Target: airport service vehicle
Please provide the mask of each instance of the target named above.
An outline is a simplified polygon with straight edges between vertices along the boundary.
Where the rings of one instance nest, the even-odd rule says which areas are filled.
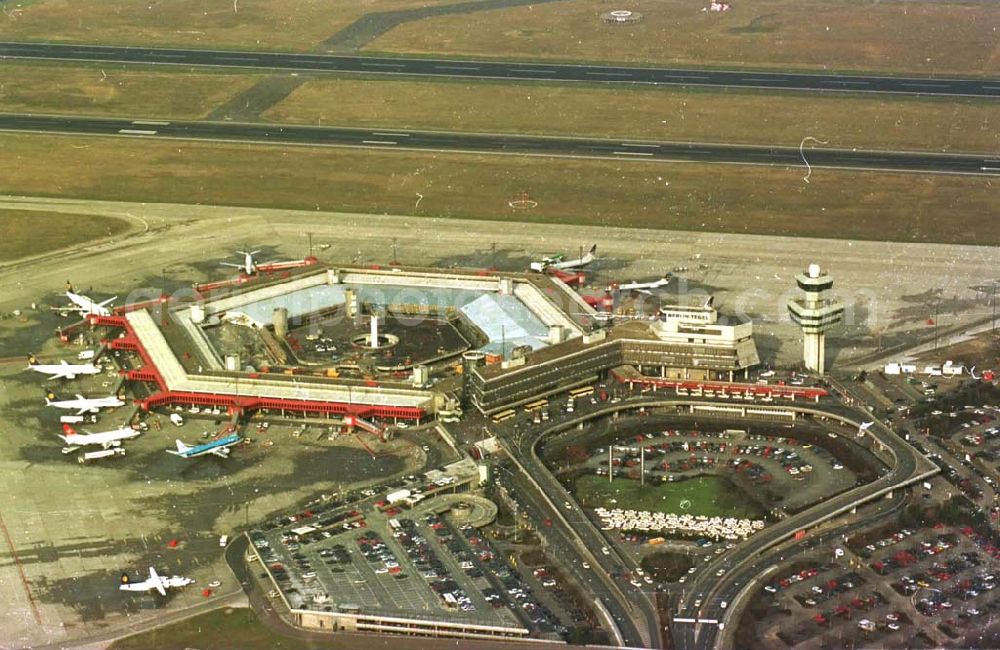
[[[28,369],[45,374],[49,374],[49,380],[62,378],[71,380],[80,375],[93,375],[101,372],[101,368],[93,364],[69,364],[65,360],[61,360],[59,364],[39,364],[34,356],[30,355],[28,361]]]
[[[194,580],[186,577],[176,576],[167,577],[158,575],[154,568],[150,566],[148,579],[138,582],[132,582],[126,573],[122,575],[121,582],[119,589],[123,591],[144,592],[154,590],[165,596],[167,588],[180,588],[194,583]]]
[[[90,445],[101,445],[104,449],[119,446],[123,440],[139,436],[142,432],[127,426],[103,432],[93,433],[89,432],[79,433],[69,424],[63,424],[64,434],[58,435],[69,447],[73,448]]]
[[[80,394],[76,394],[75,399],[71,399],[59,400],[54,393],[49,392],[45,399],[46,406],[64,409],[73,409],[77,410],[77,415],[81,415],[85,413],[96,413],[103,408],[115,408],[124,405],[124,401],[115,396],[111,396],[96,398],[87,398]]]
[[[103,449],[98,451],[86,452],[77,458],[78,462],[81,464],[94,460],[105,458],[125,455],[125,448],[120,447],[109,449]]]
[[[239,435],[234,433],[205,444],[193,446],[187,445],[180,440],[176,440],[176,450],[168,449],[167,452],[181,457],[187,459],[198,457],[207,454],[212,454],[224,458],[228,457],[230,447],[242,441]]]

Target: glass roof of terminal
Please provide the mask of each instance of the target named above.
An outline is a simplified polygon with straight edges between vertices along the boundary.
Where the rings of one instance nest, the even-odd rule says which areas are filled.
[[[489,341],[481,350],[499,355],[504,344],[508,355],[514,347],[527,345],[535,349],[545,347],[548,330],[545,324],[515,296],[465,289],[417,287],[410,285],[320,284],[239,306],[236,310],[263,324],[270,323],[274,308],[281,307],[288,309],[289,319],[344,304],[346,288],[355,289],[361,301],[382,305],[389,304],[413,304],[443,308],[451,307],[459,311],[486,334]]]

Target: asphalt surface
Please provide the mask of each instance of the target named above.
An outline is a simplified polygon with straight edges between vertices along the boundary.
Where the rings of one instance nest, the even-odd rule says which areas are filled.
[[[889,489],[911,484],[926,474],[936,473],[937,469],[927,470],[929,461],[921,463],[918,452],[878,422],[867,431],[876,437],[891,450],[896,462],[881,478],[866,485],[841,493],[807,510],[775,523],[703,567],[696,578],[686,588],[691,595],[674,617],[701,619],[710,618],[706,613],[713,612],[721,619],[724,613],[718,606],[726,598],[719,595],[732,592],[732,580],[744,576],[743,567],[755,562],[757,556],[792,536],[799,530],[807,531],[812,526],[852,507],[873,500]],[[674,625],[675,647],[684,649],[712,647],[716,629],[713,625]],[[735,570],[740,570],[732,576],[718,577],[715,572],[724,568],[727,574]],[[843,416],[841,409],[829,410]],[[696,607],[694,603],[699,597],[703,601]]]
[[[839,513],[876,498],[888,490],[912,483],[928,472],[935,473],[938,469],[927,461],[922,462],[917,451],[879,423],[867,430],[889,448],[896,462],[877,480],[827,499],[813,507],[771,525],[702,567],[693,581],[684,588],[690,596],[674,617],[706,619],[710,610],[721,621],[725,613],[720,606],[722,600],[731,600],[740,586],[757,574],[744,568],[750,566],[761,571],[761,555],[791,537],[799,530],[807,530]],[[543,436],[617,410],[633,409],[643,405],[669,405],[690,400],[651,399],[635,395],[614,406],[604,403],[594,409],[586,405],[570,419],[561,415],[543,429],[528,428],[510,436],[512,450],[532,478],[544,489],[549,499],[540,499],[537,506],[555,522],[574,515],[577,511],[574,500],[544,466],[533,450]],[[613,578],[633,569],[606,541],[598,530],[581,512],[571,522],[574,532],[585,543],[585,550],[570,541],[561,550],[566,558],[575,558],[570,564],[574,566],[587,556],[597,559],[601,571]],[[630,646],[635,644],[629,638],[641,619],[656,640],[659,623],[649,598],[640,590],[620,581],[618,590],[606,589],[600,597],[612,599],[608,604]],[[675,648],[712,648],[718,629],[712,625],[676,624],[673,628]],[[859,421],[858,413],[841,406],[812,405],[800,408]],[[556,512],[558,505],[541,502],[553,500],[557,503],[568,502],[572,507]],[[610,556],[592,552],[601,546],[609,546]],[[627,624],[620,618],[621,614],[630,614]],[[696,608],[693,603],[700,598],[703,602]],[[716,575],[719,569],[725,569],[723,576]],[[630,612],[629,603],[637,607]]]
[[[907,501],[898,497],[890,506],[880,504],[863,518],[849,524],[831,529],[817,536],[789,545],[784,545],[741,565],[726,576],[724,582],[720,582],[710,602],[703,602],[701,619],[722,621],[730,613],[738,614],[739,609],[734,603],[744,589],[761,575],[794,555],[807,552],[812,549],[833,543],[841,537],[872,526],[879,520],[897,511]],[[682,640],[678,648],[694,647],[704,650],[721,647],[721,630],[715,624],[702,624],[698,626],[688,623],[673,623],[673,634]],[[734,608],[730,611],[722,607],[723,602]],[[738,623],[738,619],[733,618],[732,623]],[[693,645],[687,644],[697,638]],[[688,600],[696,598],[693,594]],[[689,589],[688,593],[697,594]]]
[[[227,51],[38,43],[8,43],[0,43],[0,57],[37,59],[228,67],[285,70],[452,77],[599,83],[734,87],[827,92],[862,92],[996,98],[1000,97],[1000,79],[916,77],[720,70],[682,69],[449,59],[326,55],[299,53]]]
[[[908,172],[1000,176],[1000,154],[992,156],[918,152],[903,152],[775,147],[683,142],[679,143],[560,137],[325,127],[197,121],[177,121],[65,116],[46,116],[1,114],[0,129],[9,131],[120,136],[138,138],[161,138],[354,147],[394,150],[415,150],[565,157],[605,158],[621,160],[671,161],[789,166],[824,168],[858,169]]]

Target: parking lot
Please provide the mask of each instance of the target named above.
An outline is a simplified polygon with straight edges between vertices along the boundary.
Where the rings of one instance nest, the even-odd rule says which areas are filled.
[[[989,629],[1000,606],[994,594],[997,569],[996,550],[976,537],[971,530],[938,526],[922,528],[887,527],[852,537],[834,555],[811,553],[781,567],[767,578],[756,598],[757,629],[762,638],[787,647],[843,647],[847,645],[893,647],[938,647],[946,643],[957,643],[980,630]]]
[[[764,501],[778,502],[782,507],[794,510],[854,485],[856,476],[819,445],[805,444],[791,437],[727,432],[708,432],[676,430],[665,430],[658,434],[648,433],[617,441],[611,448],[598,447],[584,464],[599,476],[608,476],[609,458],[612,473],[615,478],[639,479],[640,464],[645,468],[646,480],[662,484],[705,473],[724,473],[739,481],[741,486],[762,495],[772,495]]]
[[[438,619],[528,629],[539,635],[555,638],[567,631],[553,612],[532,595],[530,588],[478,527],[459,523],[447,512],[454,501],[430,496],[413,506],[411,499],[389,503],[404,492],[417,493],[428,478],[415,476],[403,481],[371,487],[360,502],[348,500],[281,517],[251,533],[251,540],[274,581],[292,608],[433,620]],[[434,486],[443,491],[452,488],[447,476],[441,476]]]

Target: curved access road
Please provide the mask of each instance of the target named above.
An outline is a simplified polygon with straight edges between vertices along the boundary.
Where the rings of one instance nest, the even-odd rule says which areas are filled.
[[[563,524],[557,528],[571,528],[562,556],[574,566],[587,560],[601,575],[602,596],[610,600],[616,617],[627,614],[626,642],[634,643],[635,633],[642,628],[650,638],[659,628],[657,615],[647,594],[622,582],[612,582],[635,567],[608,544],[600,531],[578,508],[569,493],[547,469],[536,453],[537,444],[547,436],[599,417],[642,407],[677,407],[721,403],[700,400],[649,398],[635,396],[615,405],[601,405],[595,409],[585,408],[578,414],[537,430],[506,431],[507,427],[497,427],[507,441],[507,448],[524,476],[529,477],[543,496],[538,505],[553,520]],[[674,618],[704,620],[709,607],[721,621],[725,614],[720,602],[732,597],[729,592],[737,582],[729,582],[726,573],[746,579],[744,566],[758,566],[760,556],[801,530],[805,531],[863,504],[877,499],[938,472],[939,468],[884,426],[875,424],[866,431],[891,457],[892,465],[880,478],[866,485],[843,492],[808,509],[770,525],[733,549],[717,557],[701,568],[697,576],[685,589],[689,595]],[[793,410],[800,414],[836,420],[857,431],[862,423],[856,412],[839,405],[818,405],[802,406],[790,404],[786,406],[767,407],[776,410]],[[672,627],[676,648],[711,648],[718,626],[674,623]],[[609,546],[609,554],[592,552],[603,546]]]
[[[225,67],[279,70],[448,77],[473,79],[538,80],[556,82],[734,87],[792,91],[879,93],[965,97],[1000,98],[1000,79],[978,78],[914,77],[878,75],[665,68],[555,63],[373,56],[353,56],[300,53],[177,49],[71,44],[2,42],[0,46],[0,57],[8,58]]]

